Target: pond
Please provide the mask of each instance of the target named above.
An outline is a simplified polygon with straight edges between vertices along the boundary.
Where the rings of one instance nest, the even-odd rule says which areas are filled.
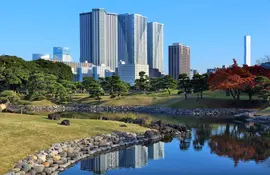
[[[270,175],[270,142],[269,133],[262,132],[262,130],[254,127],[249,124],[245,125],[227,124],[193,124],[189,126],[190,130],[190,134],[185,138],[175,138],[145,146],[138,145],[130,148],[109,153],[86,159],[81,161],[72,167],[63,172],[62,175],[71,175],[75,174],[82,175],[98,174],[117,175],[148,175],[154,174],[161,175],[165,174],[170,175],[208,175],[212,174],[215,175],[240,174],[247,175],[251,174],[258,175]]]

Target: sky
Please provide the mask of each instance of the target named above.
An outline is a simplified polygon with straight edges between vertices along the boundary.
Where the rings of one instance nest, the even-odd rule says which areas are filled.
[[[248,34],[251,35],[251,53],[252,63],[255,64],[256,60],[270,54],[270,15],[269,11],[270,5],[270,0],[0,0],[0,54],[15,55],[31,61],[33,53],[37,53],[52,54],[53,50],[52,48],[56,46],[63,47],[69,47],[74,61],[79,61],[80,50],[79,41],[79,14],[82,12],[88,12],[95,8],[103,8],[108,12],[119,13],[137,13],[146,16],[149,21],[159,22],[164,24],[164,64],[165,72],[168,72],[168,46],[173,43],[179,42],[191,47],[191,68],[199,70],[201,72],[205,72],[207,68],[219,67],[232,64],[232,59],[235,57],[239,64],[243,65],[244,45],[244,36]]]

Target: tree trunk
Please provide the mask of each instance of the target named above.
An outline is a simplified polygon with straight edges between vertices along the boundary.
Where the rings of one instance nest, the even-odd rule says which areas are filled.
[[[202,100],[203,98],[203,94],[201,90],[200,95]]]
[[[249,101],[253,101],[252,100],[253,93],[251,92],[249,92]]]
[[[234,100],[236,100],[235,94],[234,94],[232,90],[229,90],[229,92],[230,92],[232,97],[233,97]]]
[[[168,89],[169,96],[171,93],[169,89],[168,87],[167,91]]]
[[[185,98],[186,101],[187,99],[187,94],[188,93],[184,92]]]

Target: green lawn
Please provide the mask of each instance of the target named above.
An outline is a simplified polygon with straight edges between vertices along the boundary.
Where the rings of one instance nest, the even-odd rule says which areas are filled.
[[[21,159],[42,149],[48,148],[51,144],[59,142],[92,136],[103,133],[109,133],[113,131],[122,131],[139,132],[143,132],[147,129],[133,124],[125,124],[129,127],[123,128],[118,126],[122,123],[112,121],[90,120],[73,119],[69,119],[71,122],[71,126],[62,126],[57,124],[57,121],[53,121],[47,120],[45,116],[27,115],[0,113],[0,129],[1,127],[0,136],[0,175],[12,168],[17,161]]]

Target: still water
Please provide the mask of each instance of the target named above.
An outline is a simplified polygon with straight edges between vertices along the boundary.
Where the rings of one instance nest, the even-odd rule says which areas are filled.
[[[235,174],[240,175],[270,175],[270,142],[269,133],[262,132],[261,129],[250,128],[250,126],[230,124],[199,124],[194,126],[190,126],[191,132],[186,138],[175,138],[145,146],[135,146],[128,149],[118,151],[105,154],[84,160],[62,173],[62,175],[71,175],[75,174],[82,175],[100,174],[113,175],[149,175],[153,174],[158,175],[215,175],[231,175]]]

